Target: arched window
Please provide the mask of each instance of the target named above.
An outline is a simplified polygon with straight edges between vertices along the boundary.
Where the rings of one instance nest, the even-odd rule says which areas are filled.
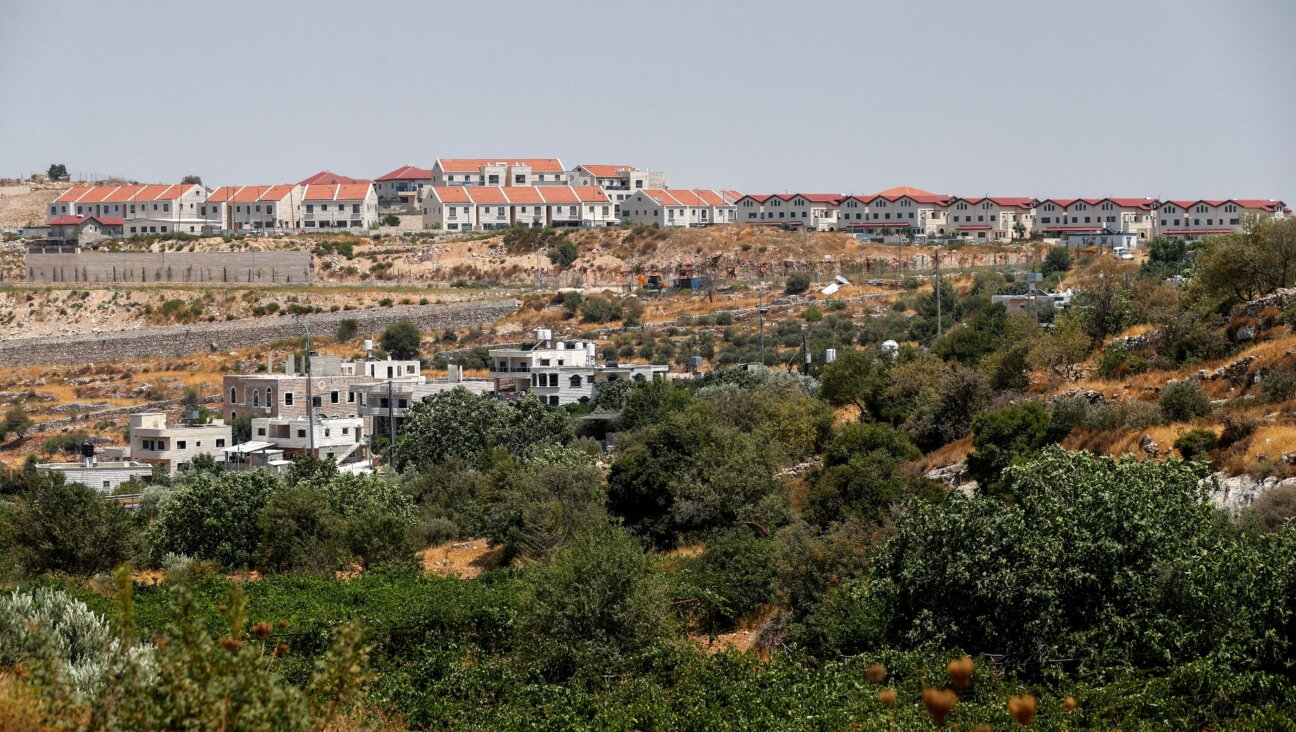
[[[578,388],[582,386],[582,378],[579,374],[575,374],[570,377],[570,386],[574,388]]]
[[[254,389],[252,392],[252,396],[251,403],[254,408],[260,406],[260,392]]]
[[[271,387],[266,387],[265,394],[265,405],[270,406],[274,404],[273,392]]]
[[[237,392],[235,387],[231,387],[230,396],[230,403],[232,404],[237,403]]]

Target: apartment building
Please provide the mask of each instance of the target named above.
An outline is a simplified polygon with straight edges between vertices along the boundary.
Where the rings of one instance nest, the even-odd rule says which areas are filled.
[[[566,170],[558,158],[486,159],[438,159],[432,168],[430,186],[437,187],[470,186],[503,187],[565,186],[569,184]]]
[[[638,190],[667,188],[665,174],[659,171],[643,170],[626,165],[582,164],[568,172],[568,180],[572,186],[595,186],[602,189],[614,206],[618,206]]]
[[[590,186],[460,186],[435,186],[428,189],[422,207],[424,228],[454,231],[496,230],[517,226],[526,228],[559,227],[597,227],[617,224],[614,207],[601,188]]]
[[[977,240],[992,241],[1008,241],[1030,237],[1034,221],[1034,199],[1027,197],[991,197],[969,198],[955,197],[944,204],[945,223],[944,228],[947,235]]]
[[[871,195],[854,195],[843,198],[837,205],[838,212],[837,225],[839,230],[873,233],[892,231],[906,231],[927,235],[945,235],[947,226],[946,206],[953,197],[928,192],[908,187],[899,187]]]
[[[687,228],[733,223],[737,220],[735,203],[742,197],[737,191],[704,189],[645,189],[634,193],[620,205],[620,220],[625,224]]]
[[[360,417],[337,417],[317,416],[312,422],[305,417],[275,417],[253,418],[251,425],[251,443],[265,442],[281,451],[284,459],[307,455],[322,459],[331,459],[340,466],[364,459],[367,454],[364,420]]]
[[[143,413],[132,415],[129,420],[130,440],[130,456],[132,460],[152,465],[162,465],[170,476],[198,455],[207,454],[219,460],[223,459],[223,450],[232,445],[232,431],[229,425],[219,419],[207,424],[168,425],[165,413]]]
[[[588,403],[601,383],[620,380],[644,381],[665,379],[670,367],[665,365],[597,363],[595,343],[578,341],[570,342],[553,339],[551,330],[541,329],[536,332],[537,342],[524,348],[489,349],[489,378],[493,381],[495,393],[504,399],[530,394],[547,404],[556,406],[573,403]]]
[[[432,171],[407,164],[373,180],[379,205],[390,206],[400,205],[409,206],[416,206],[422,202],[424,189],[432,186]]]
[[[159,233],[201,233],[206,221],[199,208],[207,200],[207,190],[198,184],[133,184],[129,185],[95,185],[75,186],[63,192],[48,205],[48,218],[69,215],[118,218],[123,219],[123,232],[126,236]]]
[[[227,421],[242,415],[249,415],[253,418],[306,417],[309,403],[313,415],[335,418],[360,416],[360,412],[352,386],[387,379],[409,382],[422,381],[419,361],[383,360],[349,361],[336,357],[312,356],[309,375],[298,371],[295,357],[288,358],[281,373],[232,374],[224,376],[222,413]]]
[[[819,193],[795,193],[791,194],[751,194],[742,196],[735,201],[735,220],[739,223],[771,225],[791,227],[806,231],[835,231],[838,225],[839,205],[845,197],[841,194]]]
[[[447,378],[441,379],[428,379],[420,382],[400,381],[386,381],[355,384],[350,389],[355,393],[361,415],[370,420],[372,435],[389,435],[393,428],[399,432],[401,423],[410,408],[429,396],[461,387],[477,395],[494,393],[494,383],[491,379],[463,378],[461,366],[449,365]]]
[[[366,182],[349,184],[313,184],[305,186],[302,198],[302,227],[307,230],[318,229],[359,228],[364,229],[375,228],[378,223],[378,201],[373,184]]]
[[[1145,198],[1060,198],[1040,199],[1035,202],[1036,213],[1035,230],[1038,234],[1062,236],[1070,234],[1096,233],[1104,230],[1133,232],[1141,239],[1147,239],[1153,236],[1153,215],[1158,204],[1155,199]]]
[[[219,231],[234,232],[294,232],[302,229],[302,216],[305,187],[300,185],[274,185],[270,186],[225,186],[215,189],[199,207],[200,214],[209,220],[211,227]]]
[[[1153,215],[1155,236],[1195,239],[1203,236],[1232,233],[1242,230],[1249,215],[1281,219],[1291,214],[1291,210],[1281,200],[1265,199],[1228,199],[1224,200],[1174,200],[1157,203]]]

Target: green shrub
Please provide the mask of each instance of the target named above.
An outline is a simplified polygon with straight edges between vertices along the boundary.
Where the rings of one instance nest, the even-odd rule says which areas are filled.
[[[1211,408],[1210,399],[1197,381],[1186,380],[1168,382],[1163,389],[1158,401],[1159,406],[1164,417],[1168,422],[1187,421],[1209,414]]]
[[[786,278],[784,292],[787,294],[800,294],[804,293],[809,289],[811,282],[811,278],[809,274],[804,272],[794,272]]]
[[[1185,460],[1191,460],[1201,457],[1207,457],[1217,447],[1218,437],[1213,431],[1202,429],[1194,429],[1176,439],[1173,446],[1177,449]]]
[[[1270,403],[1281,403],[1296,397],[1296,369],[1278,367],[1265,375],[1260,384],[1260,390],[1261,398]]]

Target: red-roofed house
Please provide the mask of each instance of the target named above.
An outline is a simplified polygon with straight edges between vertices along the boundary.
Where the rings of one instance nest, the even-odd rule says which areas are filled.
[[[1244,229],[1248,218],[1255,217],[1282,219],[1290,213],[1283,201],[1271,199],[1228,199],[1224,200],[1173,200],[1160,203],[1154,214],[1156,236],[1196,239],[1205,236],[1238,232]]]
[[[323,170],[298,182],[297,185],[305,186],[310,185],[344,185],[366,183],[370,183],[369,179],[359,179],[337,174],[331,171]]]
[[[794,193],[788,194],[743,195],[735,203],[736,221],[740,223],[789,227],[807,231],[835,231],[838,227],[839,206],[845,197],[841,194],[825,193]]]
[[[582,164],[571,170],[567,176],[572,186],[596,186],[602,189],[614,204],[620,204],[636,191],[646,189],[663,189],[667,187],[665,175],[659,171],[643,170],[627,165],[591,164]]]
[[[620,205],[620,221],[630,224],[688,228],[733,223],[737,220],[735,203],[742,197],[737,191],[721,191],[709,189],[647,189],[636,192]]]
[[[424,228],[457,231],[497,230],[517,226],[525,228],[562,227],[597,227],[617,224],[614,207],[602,189],[592,186],[434,186],[426,189],[422,208]]]
[[[276,185],[272,186],[227,186],[218,188],[209,195],[206,203],[200,206],[200,210],[211,222],[212,227],[226,232],[294,232],[302,229],[302,205],[305,187],[300,185]]]
[[[200,184],[150,185],[131,184],[127,185],[93,185],[75,186],[62,193],[48,205],[48,218],[67,215],[120,218],[124,220],[124,236],[158,233],[201,233],[207,222],[199,207],[206,201],[207,191]]]
[[[47,222],[49,227],[47,239],[68,242],[75,241],[82,245],[108,238],[121,237],[123,233],[124,218],[116,217],[83,216],[72,214],[63,214],[52,218]]]
[[[999,241],[1027,238],[1031,235],[1034,217],[1033,199],[1026,197],[998,197],[964,198],[953,198],[945,207],[946,214],[945,233],[951,236],[978,240]]]
[[[431,170],[431,185],[440,187],[459,186],[486,186],[491,187],[568,185],[568,175],[560,160],[553,158],[510,159],[504,158],[485,159],[438,159]]]
[[[405,165],[375,179],[375,189],[380,205],[399,205],[416,206],[422,201],[424,188],[432,185],[432,171],[411,165]]]
[[[1135,233],[1141,241],[1153,236],[1153,216],[1158,203],[1155,199],[1106,197],[1102,198],[1058,199],[1043,199],[1035,202],[1036,213],[1035,232],[1045,234],[1062,235],[1091,233],[1104,230]]]
[[[946,214],[945,207],[952,197],[924,192],[894,193],[898,188],[890,191],[871,195],[845,197],[837,205],[838,215],[837,224],[839,230],[873,234],[907,231],[927,235],[946,235]],[[902,190],[915,191],[919,190],[906,187]]]
[[[304,187],[302,198],[303,211],[301,217],[302,228],[306,230],[336,228],[376,228],[378,224],[377,197],[372,182],[361,183],[308,185]]]

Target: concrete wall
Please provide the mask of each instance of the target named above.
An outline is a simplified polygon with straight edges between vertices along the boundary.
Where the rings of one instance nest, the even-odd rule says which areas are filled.
[[[70,254],[27,253],[26,258],[26,279],[31,282],[136,283],[157,282],[250,283],[310,283],[312,276],[310,251],[278,251],[272,252],[85,252]]]
[[[308,323],[315,334],[332,334],[342,319],[356,319],[360,333],[377,333],[397,320],[408,318],[427,331],[470,326],[492,322],[515,311],[518,305],[516,300],[491,300],[486,301],[386,308],[309,315],[296,318],[287,316],[138,330],[77,337],[12,339],[0,341],[0,368],[41,364],[103,363],[161,357],[176,357],[203,351],[228,351],[303,336],[303,322]]]

